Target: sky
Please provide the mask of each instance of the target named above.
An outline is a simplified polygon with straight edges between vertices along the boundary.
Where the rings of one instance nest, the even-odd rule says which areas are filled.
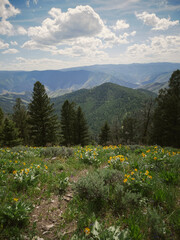
[[[29,71],[36,70],[59,69],[81,66],[85,66],[97,64],[122,64],[139,63],[162,62],[173,62],[180,63],[180,0],[0,0],[0,70],[24,70]]]

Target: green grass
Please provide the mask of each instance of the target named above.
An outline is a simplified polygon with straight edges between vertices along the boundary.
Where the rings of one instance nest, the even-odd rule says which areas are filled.
[[[166,148],[164,149],[158,146],[118,146],[100,147],[88,146],[84,148],[78,147],[71,148],[59,147],[35,148],[34,147],[21,147],[10,148],[0,148],[0,239],[31,239],[35,236],[43,237],[45,239],[85,239],[132,239],[136,240],[140,239],[144,240],[154,239],[177,240],[180,233],[180,215],[179,200],[180,194],[179,187],[180,179],[179,175],[180,159],[180,151],[177,149]],[[38,214],[38,221],[45,225],[49,225],[50,221],[54,220],[53,227],[44,234],[45,230],[35,222],[32,219],[33,214]],[[63,199],[71,194],[69,201]],[[59,217],[56,214],[60,209],[61,213]]]

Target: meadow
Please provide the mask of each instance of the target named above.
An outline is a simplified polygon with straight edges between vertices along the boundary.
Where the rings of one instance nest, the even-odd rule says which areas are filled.
[[[120,145],[116,146],[91,146],[66,148],[68,147],[35,147],[21,146],[10,148],[0,148],[0,239],[15,240],[27,239],[40,240],[52,239],[73,240],[97,239],[102,240],[131,240],[144,240],[159,239],[176,240],[180,234],[180,179],[179,175],[180,163],[180,149],[164,148],[157,146],[141,146],[137,145],[127,146]]]

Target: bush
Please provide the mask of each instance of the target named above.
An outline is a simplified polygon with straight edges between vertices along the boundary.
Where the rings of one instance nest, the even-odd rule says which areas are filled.
[[[87,199],[93,201],[101,201],[107,199],[108,195],[108,188],[105,184],[104,180],[102,176],[100,176],[99,172],[94,172],[94,173],[82,178],[76,183],[75,188],[75,189],[80,197],[84,199]]]

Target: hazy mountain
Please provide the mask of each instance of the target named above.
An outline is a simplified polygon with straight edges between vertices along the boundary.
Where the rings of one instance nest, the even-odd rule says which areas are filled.
[[[50,96],[55,96],[55,91],[57,95],[61,95],[65,93],[74,91],[78,90],[82,88],[90,88],[101,84],[107,82],[112,82],[121,85],[129,87],[135,87],[135,84],[128,83],[120,79],[105,73],[97,72],[93,72],[85,70],[63,71],[51,70],[46,71],[35,71],[29,72],[17,71],[0,71],[0,93],[4,92],[2,91],[16,92],[18,93],[26,91],[32,91],[34,83],[39,80],[44,86],[45,84],[46,89]]]
[[[155,97],[156,95],[146,90],[137,90],[124,87],[111,83],[105,83],[101,85],[88,90],[86,89],[82,89],[75,92],[71,93],[52,99],[55,105],[54,106],[57,114],[60,116],[61,108],[63,103],[67,98],[71,102],[75,102],[76,104],[81,106],[84,112],[89,125],[92,132],[98,133],[103,124],[107,120],[110,124],[115,120],[121,121],[126,114],[130,112],[135,112],[140,109],[145,100],[151,97]]]
[[[110,82],[115,83],[122,86],[133,88],[138,88],[138,87],[152,90],[158,93],[158,88],[163,86],[163,84],[156,84],[159,83],[166,83],[169,79],[173,71],[180,69],[180,63],[151,63],[149,64],[139,64],[101,65],[97,65],[84,67],[74,68],[59,70],[37,71],[0,71],[0,93],[3,93],[3,91],[13,92],[18,93],[26,91],[31,92],[33,88],[34,82],[39,81],[45,85],[47,91],[50,97],[54,97],[58,96],[74,91],[85,88],[88,89],[102,84],[106,82]],[[153,83],[156,83],[154,88]]]
[[[0,106],[5,113],[12,113],[13,109],[13,107],[15,104],[17,98],[21,98],[22,102],[26,105],[30,102],[31,97],[31,93],[30,92],[18,93],[20,94],[16,93],[13,93],[5,92],[2,94],[0,94]]]

